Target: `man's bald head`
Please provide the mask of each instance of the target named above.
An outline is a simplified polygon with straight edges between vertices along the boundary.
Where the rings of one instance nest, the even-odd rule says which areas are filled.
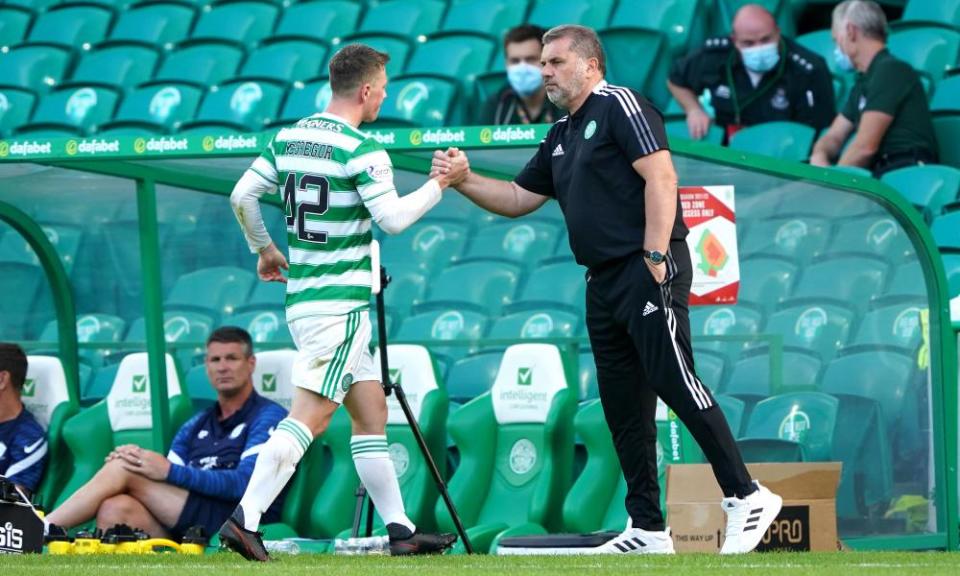
[[[741,49],[780,41],[780,31],[772,14],[765,8],[757,4],[748,4],[741,7],[735,15],[733,23],[733,39],[736,46]]]

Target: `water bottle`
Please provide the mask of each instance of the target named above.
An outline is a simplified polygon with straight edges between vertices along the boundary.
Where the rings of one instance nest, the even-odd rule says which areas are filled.
[[[390,551],[389,536],[380,536],[378,537],[336,539],[334,545],[334,550],[335,554],[350,555],[389,555]]]
[[[299,554],[300,548],[296,542],[291,540],[269,540],[263,542],[265,548],[269,553]]]

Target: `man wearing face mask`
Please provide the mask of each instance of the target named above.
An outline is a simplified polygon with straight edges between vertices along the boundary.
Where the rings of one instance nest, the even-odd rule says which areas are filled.
[[[875,2],[864,0],[847,0],[836,7],[832,15],[832,34],[836,44],[835,57],[838,68],[858,71],[857,79],[846,104],[834,120],[826,134],[817,141],[810,159],[812,165],[828,166],[839,156],[838,165],[867,167],[877,177],[898,167],[937,162],[937,147],[931,115],[919,75],[910,65],[892,56],[886,47],[887,23],[883,11]],[[856,135],[844,151],[844,143],[855,130]]]
[[[504,40],[504,48],[508,85],[486,102],[481,118],[481,123],[497,125],[553,123],[561,116],[557,107],[547,99],[543,83],[540,62],[544,29],[533,25],[520,25],[508,31]]]
[[[734,19],[732,38],[710,38],[704,48],[676,62],[669,77],[668,88],[686,113],[689,136],[693,139],[702,139],[708,131],[711,121],[697,98],[704,90],[709,91],[717,125],[725,130],[725,141],[742,127],[773,121],[791,121],[806,124],[818,130],[829,126],[835,112],[835,106],[831,75],[825,61],[821,57],[788,38],[782,37],[772,14],[760,5],[748,4],[739,9]]]

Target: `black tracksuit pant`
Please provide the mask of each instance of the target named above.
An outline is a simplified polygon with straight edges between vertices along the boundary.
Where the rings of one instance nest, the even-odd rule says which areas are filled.
[[[659,502],[655,417],[658,395],[676,413],[703,450],[725,495],[742,497],[755,490],[727,422],[709,390],[701,384],[694,371],[688,312],[688,302],[692,279],[692,264],[685,241],[672,241],[667,260],[667,278],[662,285],[657,285],[641,253],[612,262],[588,272],[586,320],[596,364],[600,398],[627,484],[626,507],[635,527],[653,531],[664,530],[664,521]]]

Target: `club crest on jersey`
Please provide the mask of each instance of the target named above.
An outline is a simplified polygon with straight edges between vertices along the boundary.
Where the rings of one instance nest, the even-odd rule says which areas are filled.
[[[382,182],[389,181],[392,177],[392,168],[388,165],[378,165],[374,166],[369,166],[366,171],[370,178],[377,182]]]
[[[597,127],[596,121],[591,120],[586,127],[584,131],[584,139],[588,140],[595,134]]]
[[[352,373],[347,373],[342,377],[340,385],[341,385],[341,389],[345,392],[347,391],[354,381]]]

